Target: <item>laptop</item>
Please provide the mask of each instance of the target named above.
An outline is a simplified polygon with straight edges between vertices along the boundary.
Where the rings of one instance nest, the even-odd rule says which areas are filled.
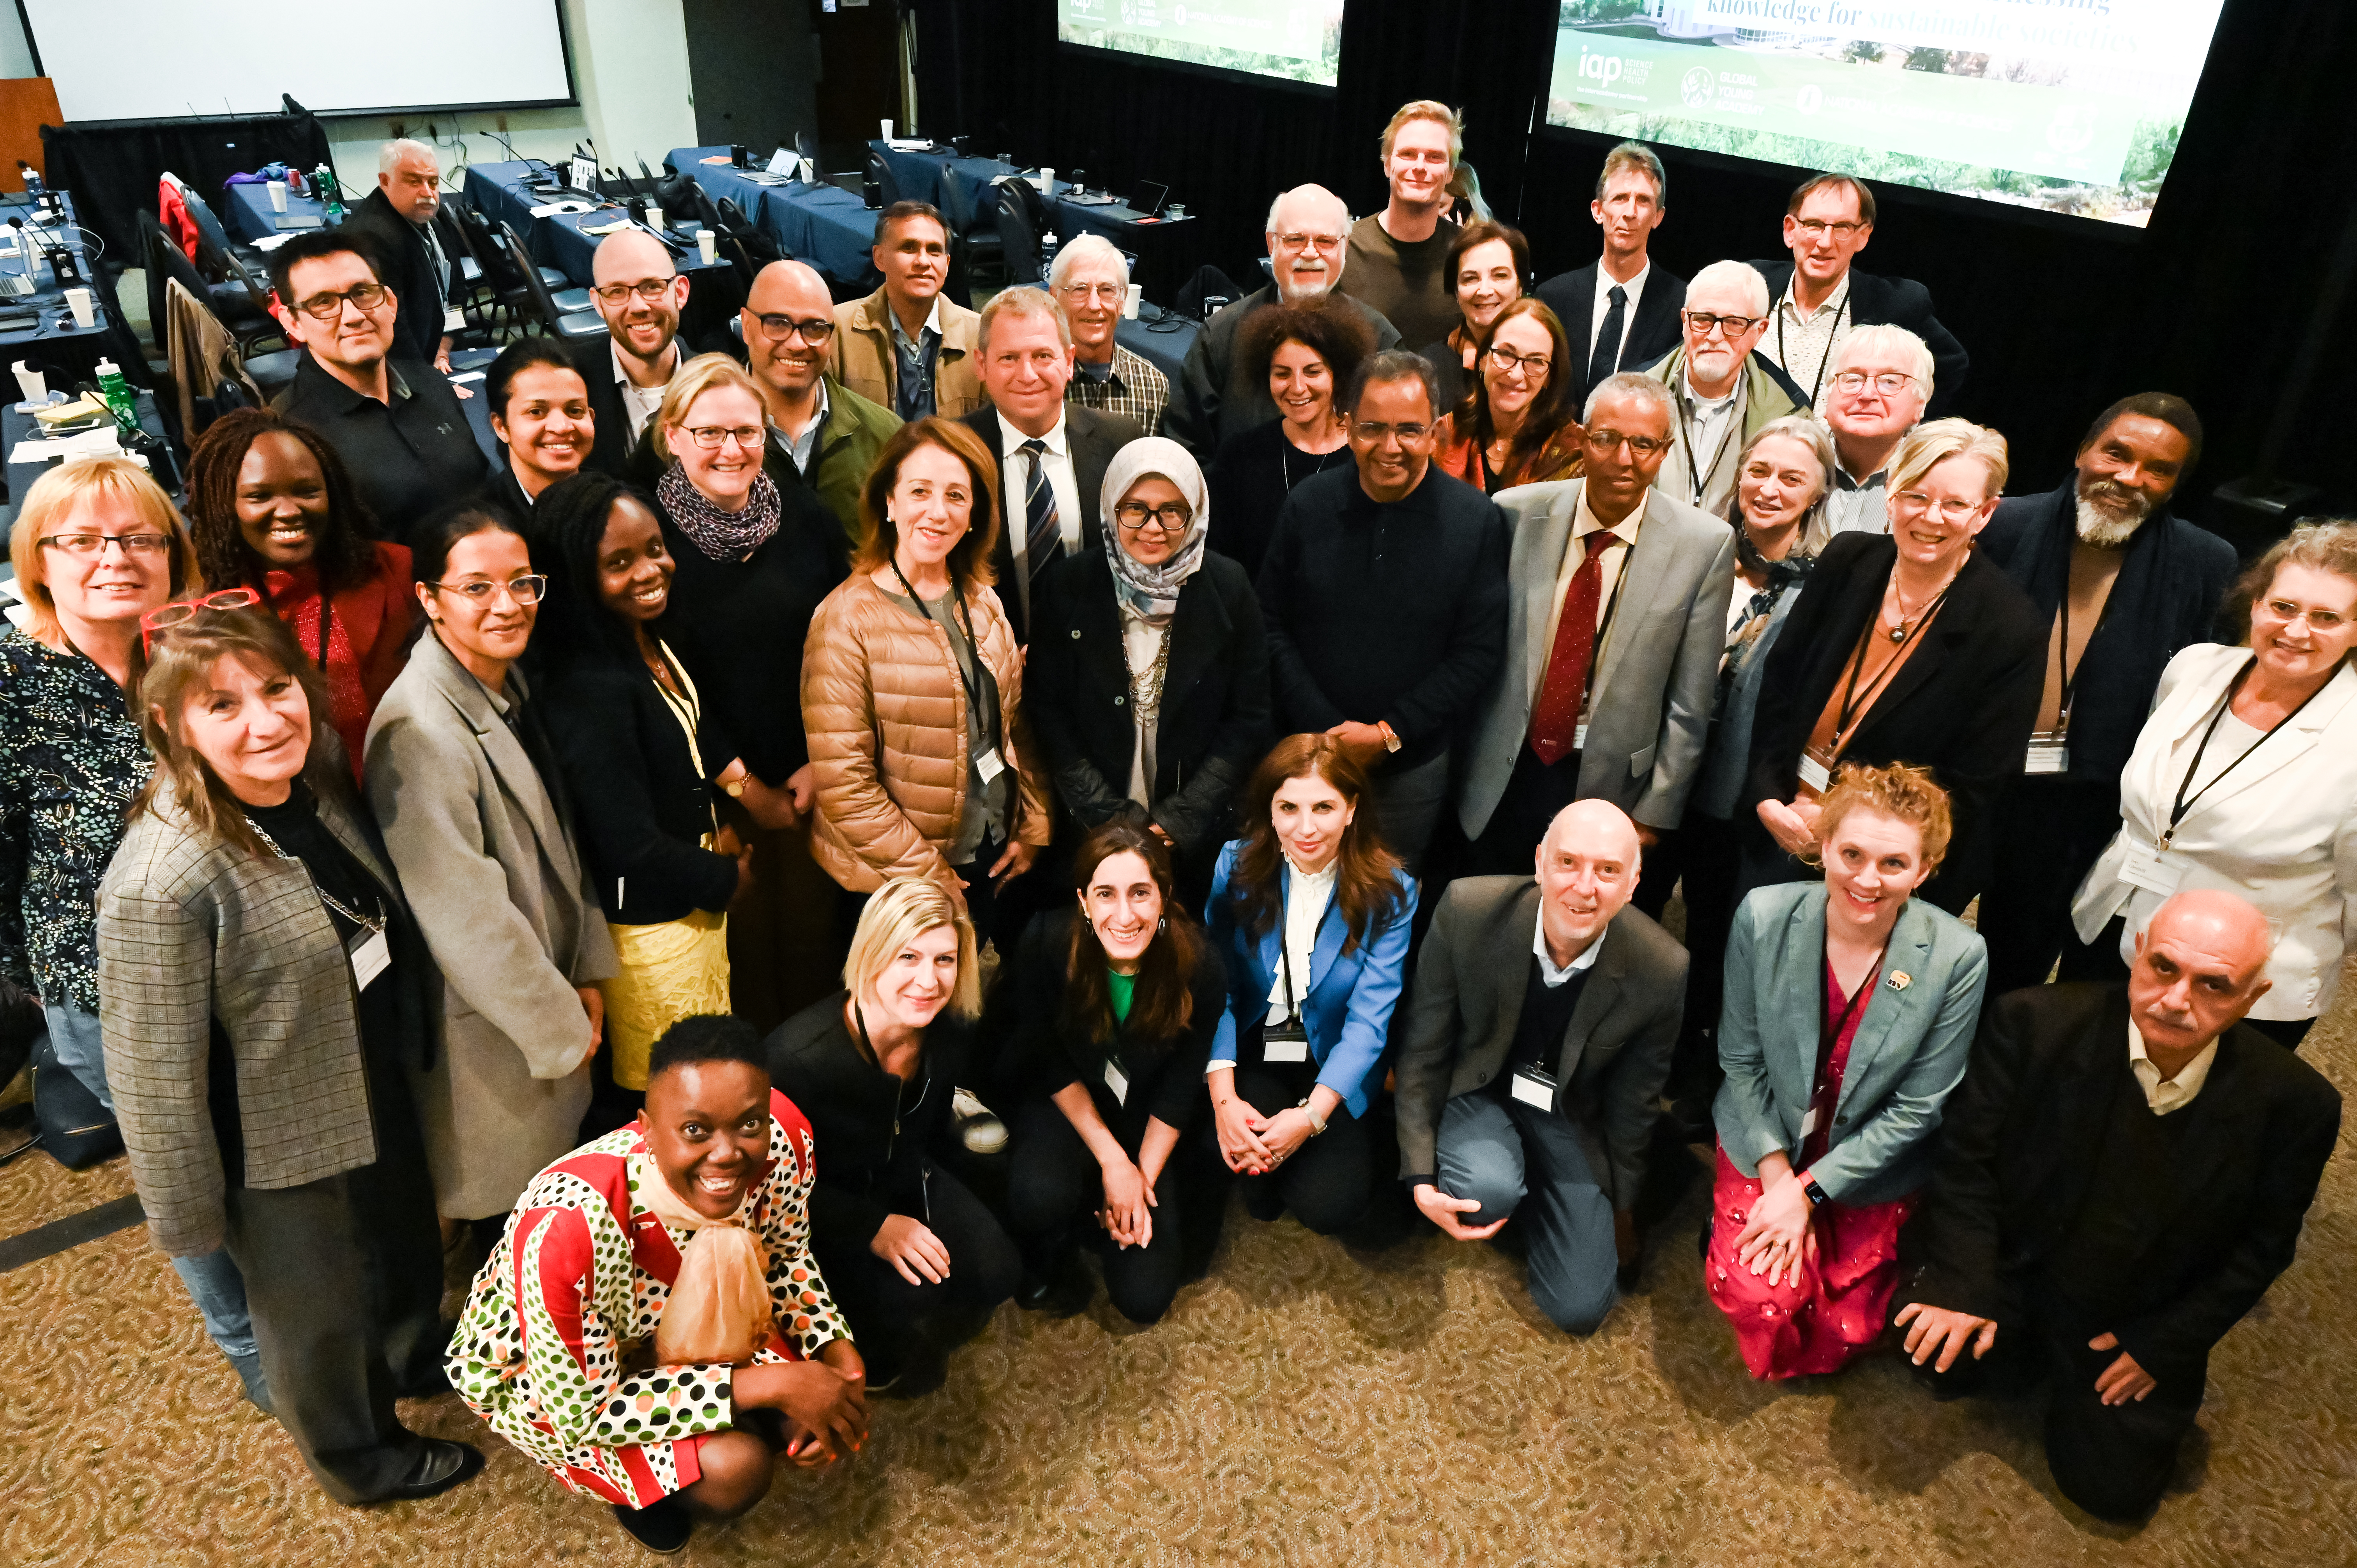
[[[1149,181],[1142,181],[1130,199],[1129,206],[1142,217],[1160,217],[1168,202],[1169,188],[1167,185]]]

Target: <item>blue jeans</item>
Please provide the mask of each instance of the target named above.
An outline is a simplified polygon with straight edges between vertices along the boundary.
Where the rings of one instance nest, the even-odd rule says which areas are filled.
[[[225,1250],[199,1256],[171,1259],[172,1264],[197,1305],[210,1337],[225,1355],[237,1359],[254,1356],[256,1348],[242,1276]],[[113,1113],[113,1103],[106,1080],[99,1018],[68,1002],[51,1001],[43,1005],[55,1057]]]

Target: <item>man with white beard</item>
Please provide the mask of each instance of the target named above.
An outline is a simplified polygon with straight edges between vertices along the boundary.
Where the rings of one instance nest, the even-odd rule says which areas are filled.
[[[1207,323],[1188,353],[1162,424],[1161,434],[1186,446],[1208,467],[1223,440],[1278,416],[1265,382],[1254,379],[1234,352],[1241,327],[1251,314],[1275,302],[1301,303],[1329,296],[1330,308],[1354,311],[1375,332],[1377,351],[1397,347],[1400,332],[1378,312],[1350,295],[1332,293],[1342,274],[1351,217],[1341,199],[1321,186],[1308,183],[1278,195],[1265,222],[1272,282],[1228,306]]]
[[[1689,282],[1682,312],[1681,346],[1643,373],[1671,388],[1674,413],[1670,450],[1654,481],[1655,489],[1715,516],[1723,516],[1734,493],[1739,456],[1753,433],[1778,417],[1807,411],[1807,399],[1775,363],[1755,350],[1769,320],[1770,296],[1766,282],[1754,268],[1738,261],[1718,261],[1704,268]]]
[[[2147,392],[2122,399],[2097,417],[2078,451],[2072,478],[2050,492],[2001,501],[1975,548],[2013,579],[2051,625],[2044,695],[2024,771],[2001,811],[1996,863],[1977,925],[1989,949],[1989,995],[2043,983],[2070,937],[2069,904],[2072,892],[2118,827],[2118,782],[2169,660],[2190,643],[2234,639],[2214,623],[2238,563],[2225,541],[2171,514],[2167,504],[2200,456],[2202,426],[2190,405],[2172,393]]]

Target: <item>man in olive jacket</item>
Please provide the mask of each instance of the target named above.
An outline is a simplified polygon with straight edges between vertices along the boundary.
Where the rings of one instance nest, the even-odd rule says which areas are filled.
[[[858,497],[886,442],[903,422],[897,414],[845,387],[828,369],[829,339],[835,331],[830,294],[819,274],[803,262],[786,260],[769,263],[757,277],[739,318],[749,371],[762,386],[769,429],[769,467],[782,455],[834,515],[847,542],[856,542],[860,530]]]

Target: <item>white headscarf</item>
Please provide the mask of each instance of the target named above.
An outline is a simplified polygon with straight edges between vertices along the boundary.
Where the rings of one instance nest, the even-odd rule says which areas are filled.
[[[1208,489],[1199,465],[1186,448],[1168,438],[1146,437],[1120,447],[1108,467],[1102,490],[1101,511],[1104,542],[1118,602],[1153,627],[1168,626],[1184,584],[1200,569],[1205,553],[1209,511]],[[1122,545],[1114,507],[1141,478],[1160,476],[1177,487],[1192,510],[1193,521],[1189,532],[1173,553],[1158,564],[1148,565],[1136,560]]]

